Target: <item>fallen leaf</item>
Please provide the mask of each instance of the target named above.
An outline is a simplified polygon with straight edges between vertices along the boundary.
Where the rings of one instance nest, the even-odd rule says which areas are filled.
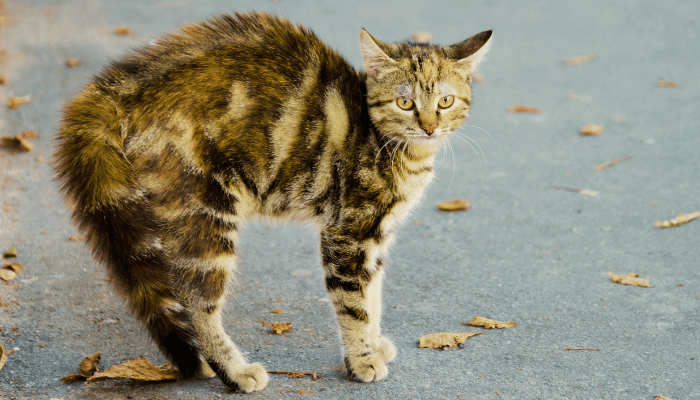
[[[24,268],[22,264],[16,263],[12,263],[5,265],[0,268],[0,279],[4,280],[4,281],[8,282],[16,278],[20,271]]]
[[[12,149],[27,152],[31,151],[34,147],[32,143],[26,140],[19,135],[14,135],[16,136],[10,137],[6,136],[1,138],[3,147],[12,148]]]
[[[263,326],[270,325],[271,327],[271,333],[279,335],[292,329],[292,324],[291,322],[281,323],[272,323],[265,321],[261,321],[263,325]]]
[[[80,65],[81,62],[80,59],[76,58],[67,58],[65,62],[68,67],[73,68],[74,68]]]
[[[275,310],[271,310],[270,313],[275,314],[283,314],[284,312],[283,310],[279,309],[273,309]]]
[[[31,96],[25,96],[23,97],[13,97],[9,98],[8,103],[8,107],[12,109],[16,109],[23,105],[27,104],[31,102]]]
[[[433,37],[429,32],[424,31],[422,32],[417,32],[412,34],[412,37],[416,42],[421,43],[427,43],[431,41],[432,41]]]
[[[669,398],[660,394],[658,394],[656,395],[654,400],[673,400]]]
[[[71,241],[85,241],[86,239],[85,237],[79,236],[70,236],[68,239]]]
[[[115,28],[114,33],[117,35],[123,36],[127,36],[131,34],[132,33],[131,28],[130,28],[126,26],[119,26]]]
[[[0,76],[0,85],[5,85],[7,82],[7,78],[4,76]]]
[[[303,376],[308,376],[312,377],[313,380],[321,379],[325,379],[324,377],[320,376],[317,373],[309,372],[283,371],[266,371],[270,374],[275,374],[286,375],[291,379],[297,379],[305,377]]]
[[[600,171],[609,167],[616,164],[629,159],[633,157],[635,155],[628,155],[618,159],[598,165],[598,166],[594,167],[594,171]]]
[[[79,365],[80,373],[72,374],[62,378],[61,379],[64,383],[68,383],[83,379],[91,378],[97,371],[97,366],[99,363],[101,356],[99,352],[95,353],[95,354],[88,356],[83,359]]]
[[[696,211],[691,213],[687,214],[682,213],[678,215],[673,219],[664,221],[658,221],[660,220],[655,221],[655,227],[665,228],[678,226],[684,224],[693,220],[700,217],[700,211]]]
[[[664,81],[661,80],[657,81],[657,87],[665,87],[669,88],[678,87],[678,85],[676,82],[670,81]]]
[[[9,249],[3,254],[3,258],[10,258],[17,257],[18,253],[18,251],[16,247],[14,246]]]
[[[472,320],[466,323],[462,323],[463,325],[479,327],[482,327],[486,329],[506,329],[511,328],[517,325],[517,323],[511,321],[507,322],[499,321],[494,320],[478,316],[475,316]]]
[[[639,274],[631,273],[624,275],[616,275],[611,272],[608,272],[610,279],[614,282],[622,284],[627,285],[642,287],[653,287],[649,285],[649,280],[645,279],[639,278]]]
[[[604,126],[603,125],[599,125],[591,124],[590,123],[582,127],[580,131],[581,135],[590,135],[595,136],[599,135],[603,132],[604,128]]]
[[[470,202],[467,200],[456,199],[453,200],[437,204],[437,206],[440,210],[447,211],[467,211],[470,207]]]
[[[419,337],[419,348],[426,348],[443,349],[446,347],[458,347],[462,344],[469,338],[484,333],[482,332],[466,332],[460,333],[442,332],[440,333],[435,333],[426,335]]]
[[[584,56],[574,57],[563,60],[563,63],[567,65],[578,65],[589,62],[595,60],[596,56],[594,55],[586,55],[588,56]]]
[[[2,369],[8,360],[6,353],[2,344],[0,344],[0,370],[2,370]]]
[[[582,189],[578,192],[582,195],[591,197],[595,197],[599,195],[599,192],[590,190]]]
[[[541,111],[539,108],[531,107],[523,105],[515,105],[510,107],[509,108],[508,106],[507,111],[513,113],[540,113]]]
[[[166,363],[160,366],[155,366],[142,355],[139,359],[127,361],[121,364],[113,366],[103,372],[97,373],[87,379],[88,383],[108,379],[132,379],[142,381],[160,381],[175,380],[179,378],[179,372],[170,363]]]

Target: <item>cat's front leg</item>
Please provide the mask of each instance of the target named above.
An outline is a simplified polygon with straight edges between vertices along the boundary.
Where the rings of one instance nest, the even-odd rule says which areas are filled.
[[[359,380],[366,382],[381,380],[387,375],[388,371],[386,364],[396,356],[396,350],[392,342],[381,334],[380,328],[381,312],[381,289],[383,274],[382,265],[378,258],[379,248],[371,239],[365,243],[354,242],[346,236],[323,232],[322,237],[322,249],[323,261],[326,273],[326,283],[335,311],[340,330],[345,364],[349,374]]]

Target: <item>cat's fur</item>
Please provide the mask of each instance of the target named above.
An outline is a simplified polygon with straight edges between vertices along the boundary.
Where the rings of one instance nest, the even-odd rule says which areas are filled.
[[[471,74],[489,47],[490,30],[448,47],[413,43],[386,44],[361,31],[360,40],[366,73],[358,72],[308,30],[262,12],[214,18],[208,22],[187,26],[111,65],[87,86],[66,109],[56,154],[56,170],[77,222],[97,258],[105,263],[113,282],[160,348],[185,376],[211,373],[209,365],[227,386],[247,392],[263,389],[269,380],[261,363],[249,364],[223,329],[221,318],[225,288],[235,266],[237,229],[247,218],[258,215],[307,221],[319,227],[325,282],[337,314],[347,372],[360,381],[380,380],[387,375],[387,364],[397,353],[391,341],[380,334],[382,263],[395,230],[433,177],[433,160],[443,139],[466,120],[471,102]],[[437,102],[450,97],[454,99],[450,108],[439,108]],[[415,106],[407,110],[400,109],[396,99]]]

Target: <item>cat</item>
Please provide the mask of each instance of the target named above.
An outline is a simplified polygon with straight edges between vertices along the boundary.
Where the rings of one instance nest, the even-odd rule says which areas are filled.
[[[381,380],[387,375],[387,363],[397,355],[393,343],[380,333],[381,293],[384,261],[395,230],[418,200],[433,177],[434,155],[446,137],[466,120],[470,107],[472,74],[490,47],[491,31],[482,32],[449,47],[409,42],[391,44],[379,41],[362,28],[360,42],[365,72],[359,72],[309,30],[280,17],[254,12],[214,17],[208,21],[186,26],[115,62],[96,76],[65,109],[56,144],[55,171],[75,220],[97,259],[105,264],[112,282],[136,317],[143,322],[155,343],[185,377],[217,375],[231,389],[248,392],[264,389],[269,379],[261,363],[249,363],[223,329],[221,318],[226,286],[235,265],[237,230],[248,217],[259,216],[305,221],[318,226],[325,281],[339,325],[344,363],[350,378],[365,382]]]

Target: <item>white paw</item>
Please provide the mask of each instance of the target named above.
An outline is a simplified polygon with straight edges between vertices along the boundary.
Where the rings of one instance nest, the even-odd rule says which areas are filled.
[[[365,382],[377,381],[383,379],[388,373],[388,369],[382,355],[377,352],[373,352],[367,355],[351,357],[352,356],[346,356],[345,363],[349,373],[358,380]]]
[[[397,352],[396,348],[391,341],[391,340],[381,335],[376,345],[373,345],[373,349],[380,355],[381,359],[385,362],[389,362],[393,360],[396,356]]]
[[[196,374],[197,379],[208,379],[216,377],[216,374],[212,369],[209,364],[205,361],[203,361],[202,366],[202,367],[197,375]]]
[[[253,363],[235,371],[232,378],[243,392],[248,393],[261,390],[266,387],[269,380],[268,374],[261,363]]]

